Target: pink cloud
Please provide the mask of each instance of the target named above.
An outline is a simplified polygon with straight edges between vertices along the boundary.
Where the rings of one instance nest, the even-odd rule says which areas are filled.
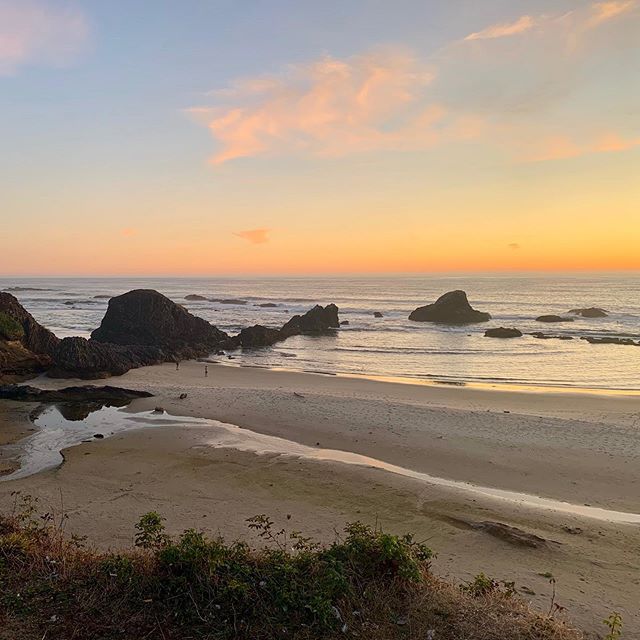
[[[0,0],[0,75],[9,75],[15,73],[19,67],[28,64],[40,63],[57,65],[67,62],[83,47],[88,37],[88,25],[82,12],[75,6],[51,6],[37,0]]]
[[[636,0],[610,0],[612,1],[597,2],[592,5],[592,15],[589,21],[589,26],[596,26],[603,22],[614,18],[635,8],[638,4]]]
[[[579,143],[566,136],[555,136],[544,139],[530,155],[525,158],[525,161],[536,162],[574,158],[591,154],[621,152],[640,146],[640,138],[625,139],[614,133],[606,133],[591,141]]]
[[[282,75],[256,77],[235,82],[230,87],[212,94],[219,104],[212,107],[197,107],[189,110],[192,116],[207,126],[221,148],[211,159],[212,164],[220,164],[236,158],[284,154],[302,154],[331,157],[376,150],[405,150],[426,148],[442,140],[455,138],[458,130],[468,137],[478,128],[477,120],[460,122],[448,114],[446,109],[429,98],[427,90],[434,77],[431,69],[404,52],[386,50],[352,57],[344,60],[328,57],[306,64],[289,66]]]
[[[267,243],[269,239],[268,235],[271,230],[262,228],[260,229],[244,230],[242,231],[234,232],[234,235],[243,239],[253,244],[262,244]]]
[[[534,19],[527,15],[521,17],[513,23],[502,23],[490,26],[478,32],[472,33],[465,37],[465,40],[473,40],[492,39],[506,37],[520,34],[531,29],[535,24]]]

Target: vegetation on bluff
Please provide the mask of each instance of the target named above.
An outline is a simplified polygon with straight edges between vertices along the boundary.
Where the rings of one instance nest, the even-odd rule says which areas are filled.
[[[256,551],[243,542],[227,543],[192,529],[173,539],[165,534],[162,516],[149,512],[136,524],[136,548],[126,552],[100,552],[85,548],[83,539],[64,536],[64,517],[57,521],[50,515],[38,516],[36,503],[27,497],[18,512],[0,518],[0,636],[3,640],[52,639],[210,639],[245,638],[270,640],[277,638],[313,639],[336,638],[467,640],[577,640],[581,636],[553,618],[535,614],[508,589],[488,580],[482,589],[456,587],[439,580],[430,573],[431,550],[407,536],[394,536],[357,522],[347,526],[343,536],[330,545],[322,547],[296,532],[278,530],[267,516],[252,517],[247,524],[265,541],[266,547]]]

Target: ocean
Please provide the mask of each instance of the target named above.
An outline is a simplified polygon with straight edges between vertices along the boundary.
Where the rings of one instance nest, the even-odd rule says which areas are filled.
[[[221,359],[230,366],[256,366],[334,374],[360,375],[424,382],[502,384],[610,390],[640,390],[640,347],[617,345],[592,345],[578,338],[588,336],[640,337],[640,274],[467,275],[421,275],[370,277],[169,278],[0,278],[0,289],[11,291],[35,318],[61,337],[77,335],[86,337],[100,324],[109,299],[94,297],[117,295],[136,288],[154,288],[230,334],[255,323],[278,327],[294,314],[304,312],[316,304],[337,303],[341,320],[350,323],[328,337],[294,337],[270,348],[236,353],[233,360]],[[486,323],[457,327],[408,321],[409,312],[454,289],[465,289],[474,308],[491,313],[493,319]],[[578,317],[571,323],[545,324],[534,321],[541,314],[566,314],[570,308],[598,306],[610,312],[606,318],[587,319]],[[571,340],[541,340],[528,335],[510,340],[484,338],[485,329],[499,326],[516,327],[524,333],[538,331],[575,338]],[[184,300],[191,293],[211,298],[236,300],[245,304]],[[265,303],[274,303],[276,307],[259,307]],[[382,313],[382,318],[373,317],[375,311]]]

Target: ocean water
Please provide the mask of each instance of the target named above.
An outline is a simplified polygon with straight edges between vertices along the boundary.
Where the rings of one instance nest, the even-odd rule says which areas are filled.
[[[640,339],[640,274],[538,275],[473,275],[444,276],[224,278],[63,278],[0,279],[0,289],[11,291],[35,318],[61,337],[76,335],[87,337],[100,324],[109,300],[94,296],[117,295],[136,288],[154,288],[230,334],[255,323],[278,327],[295,313],[303,313],[315,304],[336,303],[340,308],[340,319],[350,322],[332,335],[319,337],[294,337],[271,348],[239,353],[225,364],[259,366],[337,374],[362,375],[454,383],[495,383],[600,389],[640,390],[640,347],[616,345],[592,345],[578,338],[582,336],[621,336]],[[486,323],[455,327],[408,321],[408,314],[417,307],[434,301],[443,292],[464,288],[473,307],[491,313],[494,319]],[[571,323],[545,324],[534,321],[541,314],[565,314],[570,308],[596,306],[609,310],[609,317],[594,319],[577,318]],[[526,333],[534,331],[571,336],[573,340],[540,340],[531,336],[510,340],[484,338],[485,329],[498,326],[515,327]],[[244,304],[184,300],[191,293],[213,298],[242,300]],[[274,302],[277,306],[268,309],[257,305]],[[382,313],[384,318],[373,318],[374,310]]]

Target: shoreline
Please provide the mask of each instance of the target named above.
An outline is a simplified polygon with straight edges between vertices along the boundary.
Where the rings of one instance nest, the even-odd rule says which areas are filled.
[[[498,501],[371,467],[267,452],[259,455],[233,442],[227,447],[213,446],[212,426],[181,425],[177,424],[131,430],[64,450],[64,465],[26,478],[0,483],[0,506],[8,509],[15,489],[38,496],[47,508],[59,508],[62,495],[69,516],[68,529],[104,549],[130,545],[134,524],[142,513],[153,510],[165,515],[170,533],[193,527],[257,543],[243,520],[262,512],[293,528],[322,541],[331,540],[346,521],[378,522],[388,531],[425,537],[438,554],[436,573],[460,582],[482,571],[499,579],[514,580],[520,593],[540,610],[547,610],[552,586],[541,574],[552,573],[558,583],[558,601],[569,610],[569,618],[593,634],[601,630],[601,620],[616,608],[624,614],[626,638],[640,625],[637,555],[640,544],[640,528]],[[236,424],[238,437],[278,437],[305,447],[304,451],[348,451],[432,476],[613,510],[640,513],[640,401],[635,397],[582,393],[545,393],[465,386],[408,384],[356,378],[211,364],[205,379],[203,362],[187,361],[178,370],[171,364],[136,369],[108,383],[153,392],[156,397],[134,400],[124,412],[129,414],[161,406],[171,414]],[[517,544],[481,529],[485,522],[502,523],[543,539],[540,548]],[[70,386],[77,381],[40,378],[30,383],[47,388]]]

